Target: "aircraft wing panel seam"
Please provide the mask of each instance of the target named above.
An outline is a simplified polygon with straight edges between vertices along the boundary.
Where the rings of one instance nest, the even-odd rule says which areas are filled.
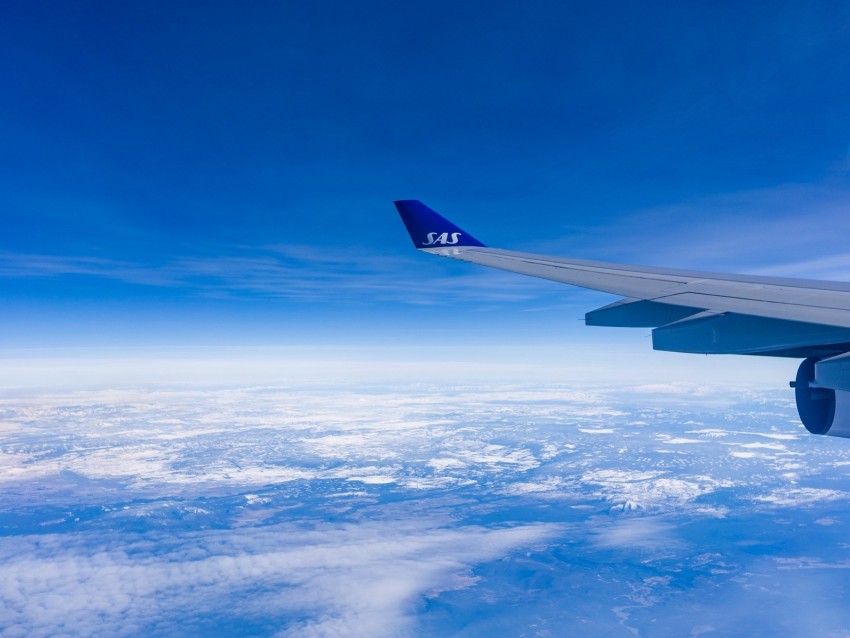
[[[602,269],[630,273],[638,272],[651,277],[656,276],[674,277],[688,281],[709,283],[724,282],[757,287],[792,288],[803,291],[826,292],[850,296],[850,282],[783,278],[769,276],[747,275],[693,271],[588,260],[558,258],[490,248],[460,248],[455,250],[455,256],[438,251],[424,250],[445,256],[451,256],[469,261],[474,260],[463,258],[462,253],[485,255],[498,259],[534,259],[544,265],[555,267],[565,266]]]
[[[833,327],[850,328],[850,314],[847,310],[761,300],[756,300],[738,297],[686,292],[662,296],[651,300],[657,302],[683,306],[691,308],[698,307],[713,311],[743,314],[772,319],[781,319]]]
[[[667,284],[675,284],[686,285],[694,281],[686,278],[673,275],[656,275],[652,273],[594,266],[587,266],[576,264],[555,263],[545,260],[537,260],[529,258],[509,257],[501,255],[492,255],[495,259],[521,263],[555,269],[561,271],[573,271],[590,273],[634,279],[639,279]],[[462,260],[481,264],[479,260],[466,258],[460,252],[455,258]],[[475,254],[487,254],[477,250]]]
[[[672,298],[683,295],[689,295],[695,297],[700,297],[721,299],[725,299],[754,304],[763,304],[775,306],[784,306],[793,308],[819,310],[834,311],[840,313],[846,313],[850,318],[850,311],[845,308],[807,303],[764,299],[755,299],[751,297],[741,296],[730,294],[703,292],[697,292],[688,290],[680,291],[652,298],[652,301],[671,303],[677,303]],[[693,307],[689,301],[686,306]]]

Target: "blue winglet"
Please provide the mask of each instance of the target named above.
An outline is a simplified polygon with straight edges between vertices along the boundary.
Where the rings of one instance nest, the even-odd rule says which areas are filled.
[[[428,207],[418,200],[399,200],[394,203],[411,237],[416,248],[465,247],[485,247],[482,243]]]

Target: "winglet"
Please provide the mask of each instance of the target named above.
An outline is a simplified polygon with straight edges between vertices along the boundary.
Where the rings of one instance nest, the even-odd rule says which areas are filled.
[[[401,200],[394,203],[417,249],[425,248],[458,247],[485,247],[482,243],[428,207],[418,200]]]

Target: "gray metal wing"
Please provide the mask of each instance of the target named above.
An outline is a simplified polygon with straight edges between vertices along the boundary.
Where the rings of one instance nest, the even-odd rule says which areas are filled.
[[[626,298],[586,314],[586,324],[599,326],[652,327],[653,348],[661,350],[711,354],[729,353],[798,357],[820,357],[833,356],[850,350],[850,287],[849,283],[711,273],[563,258],[489,248],[417,200],[403,200],[396,205],[416,247],[425,252],[517,273],[619,295]]]
[[[800,357],[836,354],[850,349],[850,283],[722,274],[560,258],[481,247],[441,247],[421,249],[446,257],[623,296],[627,298],[585,314],[588,326],[653,327],[653,348],[683,352],[753,354]]]

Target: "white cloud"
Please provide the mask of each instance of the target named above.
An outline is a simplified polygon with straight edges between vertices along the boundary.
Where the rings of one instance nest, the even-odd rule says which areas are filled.
[[[823,488],[793,487],[788,487],[775,490],[768,494],[757,496],[756,500],[778,506],[785,507],[798,507],[816,504],[816,503],[843,500],[847,499],[847,493],[839,490]]]
[[[284,636],[398,636],[415,634],[415,611],[425,595],[475,585],[477,580],[464,575],[478,563],[498,559],[514,551],[548,541],[560,529],[553,525],[527,525],[494,529],[475,527],[448,528],[433,520],[414,520],[405,522],[387,521],[334,527],[326,524],[314,529],[285,525],[252,530],[193,533],[170,539],[153,537],[104,538],[93,535],[26,537],[0,547],[3,578],[0,582],[0,636],[91,636],[107,631],[115,637],[151,632],[161,635],[180,634],[203,618],[209,622],[277,619]]]
[[[607,525],[603,525],[594,531],[592,538],[596,545],[605,548],[626,550],[631,549],[638,549],[642,551],[651,551],[671,548],[681,543],[674,535],[675,529],[669,522],[657,517],[618,518]]]

